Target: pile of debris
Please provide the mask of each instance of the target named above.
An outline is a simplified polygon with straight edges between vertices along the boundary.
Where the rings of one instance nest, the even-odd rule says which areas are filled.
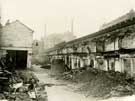
[[[19,70],[17,71],[13,70],[9,71],[11,70],[5,65],[3,61],[0,61],[0,101],[34,101],[32,100],[41,101],[48,101],[47,96],[47,94],[45,90],[45,86],[44,84],[40,84],[38,78],[34,75],[32,71],[26,70]]]
[[[132,86],[126,85],[119,85],[111,89],[111,91],[107,96],[106,94],[106,98],[113,97],[119,97],[127,95],[132,95],[133,94],[135,90]]]
[[[79,84],[84,84],[81,87],[79,86],[76,91],[78,91],[86,95],[87,97],[90,96],[106,98],[120,96],[130,95],[134,94],[135,90],[135,80],[132,78],[131,78],[124,73],[117,72],[111,71],[105,71],[94,69],[95,68],[91,68],[88,70],[74,70],[69,72],[63,73],[63,79],[69,80],[75,82],[77,82]]]
[[[45,90],[45,86],[44,84],[40,84],[38,79],[37,78],[32,72],[26,71],[15,71],[15,72],[11,74],[10,72],[10,76],[6,76],[8,75],[4,72],[3,71],[4,76],[3,74],[3,79],[1,79],[0,84],[0,100],[13,101],[30,101],[34,100],[41,101],[47,101],[47,94]]]
[[[86,70],[84,69],[80,68],[82,69],[76,69],[68,71],[63,73],[61,77],[63,77],[61,79],[67,80],[75,82],[79,82],[77,80],[78,75],[80,75]],[[81,75],[80,78],[82,77]],[[84,77],[84,79],[85,79],[85,78]]]

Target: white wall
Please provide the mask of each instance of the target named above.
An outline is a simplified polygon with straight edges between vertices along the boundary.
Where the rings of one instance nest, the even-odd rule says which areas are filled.
[[[33,36],[33,32],[30,30],[24,25],[17,21],[14,22],[8,25],[3,27],[2,30],[2,32],[0,36],[1,37],[1,41],[0,45],[4,47],[25,47],[32,48]]]

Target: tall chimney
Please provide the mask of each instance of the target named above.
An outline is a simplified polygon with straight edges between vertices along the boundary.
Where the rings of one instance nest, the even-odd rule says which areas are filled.
[[[2,5],[0,0],[0,29],[2,26]]]
[[[72,19],[71,24],[71,33],[74,34],[74,19]]]
[[[47,31],[47,25],[45,23],[44,30],[44,39],[46,37]]]
[[[45,47],[46,43],[45,45],[47,33],[47,28],[45,27],[47,27],[45,23],[44,27],[44,31],[43,38],[43,47],[45,50]]]

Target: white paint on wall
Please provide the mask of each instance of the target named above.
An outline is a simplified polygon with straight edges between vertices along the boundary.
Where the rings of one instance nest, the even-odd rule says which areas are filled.
[[[123,72],[122,71],[121,64],[119,60],[116,60],[115,63],[115,71]]]

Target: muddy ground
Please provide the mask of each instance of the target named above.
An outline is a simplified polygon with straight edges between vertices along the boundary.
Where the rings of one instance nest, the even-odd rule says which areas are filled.
[[[56,77],[48,75],[50,74],[50,71],[49,70],[40,68],[40,66],[34,66],[34,74],[39,78],[40,82],[42,82],[46,84],[47,84],[51,85],[48,87],[46,86],[47,95],[48,97],[48,101],[135,101],[135,95],[122,97],[115,97],[107,99],[101,99],[89,96],[88,98],[87,95],[80,93],[82,92],[77,92],[75,91],[77,87],[78,87],[82,84],[71,83],[73,82],[68,82],[64,80],[58,80]]]

